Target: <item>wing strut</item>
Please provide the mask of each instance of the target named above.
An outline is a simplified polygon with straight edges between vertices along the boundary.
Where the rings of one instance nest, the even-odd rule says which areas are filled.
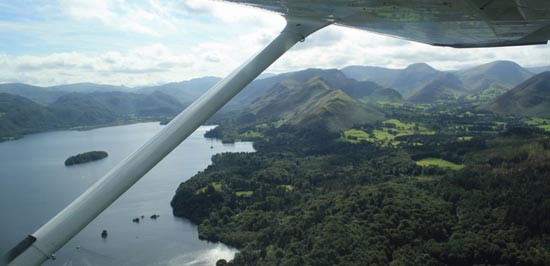
[[[302,18],[287,18],[287,25],[279,35],[266,47],[213,87],[177,116],[166,126],[140,148],[112,169],[92,186],[52,219],[20,244],[7,255],[8,266],[28,266],[39,265],[48,259],[55,259],[54,253],[72,238],[175,148],[209,118],[261,73],[295,44],[314,32],[330,24],[332,22]]]

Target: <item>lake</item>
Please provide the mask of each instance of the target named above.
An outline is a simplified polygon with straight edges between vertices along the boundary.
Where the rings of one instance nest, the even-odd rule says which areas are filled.
[[[185,219],[173,217],[170,202],[178,185],[207,167],[211,162],[211,155],[224,152],[254,152],[251,142],[224,144],[217,140],[203,138],[203,134],[212,127],[202,126],[185,141],[83,230],[56,254],[57,259],[43,264],[53,266],[128,265],[145,266],[214,265],[219,258],[231,259],[237,250],[218,243],[211,243],[198,240],[197,226]],[[140,146],[163,127],[157,123],[142,123],[138,124],[101,128],[87,131],[60,131],[28,135],[21,140],[0,143],[0,252],[3,254],[50,219],[115,165]],[[70,156],[93,150],[104,150],[110,155],[105,159],[85,164],[66,167],[63,162]],[[105,240],[100,236],[103,229],[108,230],[108,236]],[[140,218],[139,224],[131,221],[136,217]],[[154,214],[160,215],[156,220],[149,217]]]

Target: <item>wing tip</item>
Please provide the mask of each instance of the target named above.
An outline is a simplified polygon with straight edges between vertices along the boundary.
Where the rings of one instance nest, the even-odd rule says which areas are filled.
[[[470,43],[458,44],[450,44],[434,43],[430,45],[441,47],[449,47],[462,49],[465,48],[487,48],[502,47],[521,46],[542,45],[547,45],[549,41],[544,41],[522,42],[517,42],[513,41],[515,42],[506,42],[490,43],[468,44]]]

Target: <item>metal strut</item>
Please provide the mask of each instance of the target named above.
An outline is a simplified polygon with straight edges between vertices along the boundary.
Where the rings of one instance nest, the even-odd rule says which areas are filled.
[[[209,118],[261,73],[295,44],[314,32],[332,23],[331,22],[304,18],[286,18],[287,24],[281,33],[266,47],[213,87],[177,116],[158,133],[137,150],[112,169],[92,186],[52,219],[30,236],[35,241],[24,246],[24,251],[18,251],[16,257],[9,260],[9,266],[30,266],[42,264],[45,260],[55,258],[54,253],[72,238],[175,148]]]

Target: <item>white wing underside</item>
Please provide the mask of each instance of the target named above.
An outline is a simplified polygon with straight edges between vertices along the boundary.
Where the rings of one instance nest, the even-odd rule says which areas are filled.
[[[483,47],[546,44],[550,37],[550,1],[546,0],[285,0],[223,0],[225,1],[248,5],[276,12],[285,16],[300,17],[311,17],[320,18],[337,24],[437,46],[466,47]]]

